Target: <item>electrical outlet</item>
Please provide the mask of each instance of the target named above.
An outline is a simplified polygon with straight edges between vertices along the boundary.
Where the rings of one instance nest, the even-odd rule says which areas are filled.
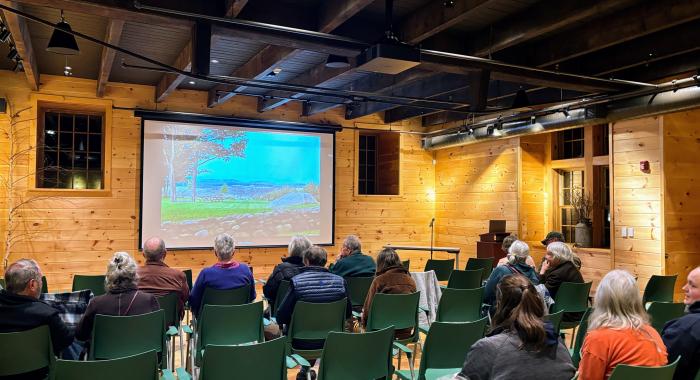
[[[625,238],[627,237],[627,228],[625,227],[621,227],[621,235],[624,239]]]
[[[632,227],[628,227],[627,229],[627,233],[628,237],[632,238],[633,236],[634,238],[634,228]]]

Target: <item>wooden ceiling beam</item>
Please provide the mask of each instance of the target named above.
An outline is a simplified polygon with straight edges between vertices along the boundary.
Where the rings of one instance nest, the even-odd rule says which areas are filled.
[[[116,52],[112,49],[103,46],[101,55],[100,68],[98,74],[96,95],[103,98],[105,90],[113,65]],[[106,42],[113,45],[119,45],[125,22],[122,20],[110,20],[106,32]]]
[[[487,4],[490,0],[456,0],[452,7],[446,7],[442,1],[429,1],[424,7],[413,13],[404,19],[399,26],[398,30],[398,34],[401,41],[410,44],[416,44],[432,36],[466,20],[477,11],[481,7]]]
[[[237,18],[240,13],[248,2],[248,0],[227,0],[226,9],[226,14],[225,12],[226,17],[231,18]]]
[[[13,40],[17,51],[22,60],[23,66],[30,88],[35,91],[38,91],[40,84],[40,75],[36,57],[33,48],[30,33],[25,19],[12,12],[2,10],[6,25],[11,34]],[[0,3],[15,9],[21,9],[17,2],[11,1],[0,0]]]
[[[260,79],[267,75],[269,71],[280,65],[283,60],[290,59],[299,53],[298,49],[319,50],[323,47],[317,47],[311,42],[307,47],[297,41],[284,41],[273,38],[269,40],[262,40],[269,44],[242,66],[235,70],[231,75],[236,77]],[[322,33],[329,33],[372,2],[374,0],[329,0],[323,2],[323,7],[319,10],[320,20],[317,30]],[[247,87],[241,86],[217,85],[209,91],[208,107],[213,107],[229,100],[236,95],[236,91],[242,91]],[[342,48],[338,51],[328,50],[328,53],[350,56],[355,54]],[[240,38],[242,33],[238,31],[225,32],[235,38]]]

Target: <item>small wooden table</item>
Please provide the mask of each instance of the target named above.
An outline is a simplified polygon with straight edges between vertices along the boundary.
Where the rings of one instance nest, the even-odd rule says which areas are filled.
[[[459,269],[459,260],[460,248],[456,247],[432,247],[432,251],[435,252],[445,252],[451,254],[455,254],[455,269]],[[391,248],[397,250],[407,250],[422,251],[426,251],[431,252],[431,247],[419,246],[400,246],[388,244],[382,247],[385,248]]]

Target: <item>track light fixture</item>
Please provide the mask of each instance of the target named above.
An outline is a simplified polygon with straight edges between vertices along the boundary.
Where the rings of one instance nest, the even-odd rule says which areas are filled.
[[[11,60],[14,60],[19,57],[19,53],[18,52],[14,45],[10,45],[10,48],[7,58]]]
[[[66,22],[63,14],[63,10],[61,10],[61,20],[56,24],[46,49],[48,51],[54,53],[66,55],[77,55],[80,51],[75,38],[72,34],[65,32],[68,31],[72,31],[70,25]]]
[[[568,120],[571,116],[569,110],[565,108],[561,111]]]
[[[521,88],[517,91],[513,101],[511,109],[512,108],[520,108],[529,106],[530,104],[527,94],[525,90]]]
[[[332,55],[329,55],[325,64],[326,67],[333,68],[346,68],[350,66],[350,65],[349,61],[347,57],[335,55],[331,54]]]
[[[10,31],[6,28],[4,24],[0,23],[0,42],[5,43],[9,40],[10,35]]]
[[[23,70],[23,64],[22,60],[18,57],[15,59],[15,63],[13,69],[14,72],[18,72]]]
[[[447,8],[453,8],[455,5],[455,0],[444,0],[443,5]]]

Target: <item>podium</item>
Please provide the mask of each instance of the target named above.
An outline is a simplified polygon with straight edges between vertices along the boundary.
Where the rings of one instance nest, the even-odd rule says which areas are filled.
[[[493,267],[495,267],[500,259],[506,256],[506,252],[501,249],[503,239],[511,234],[508,232],[488,232],[490,233],[480,234],[480,239],[477,243],[477,258],[494,258]]]

